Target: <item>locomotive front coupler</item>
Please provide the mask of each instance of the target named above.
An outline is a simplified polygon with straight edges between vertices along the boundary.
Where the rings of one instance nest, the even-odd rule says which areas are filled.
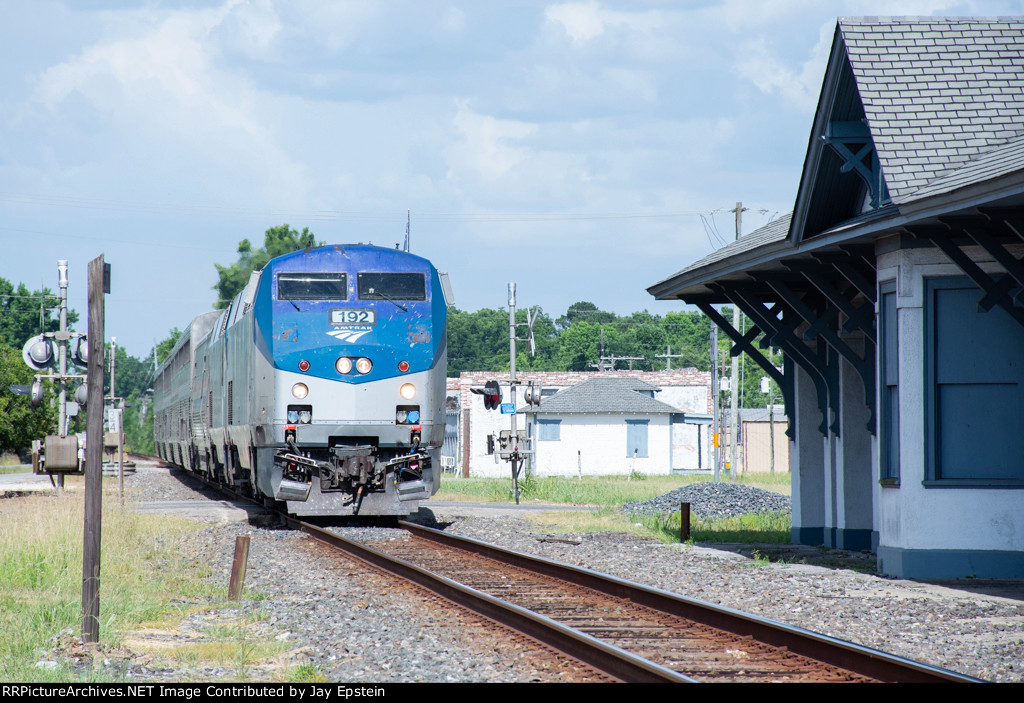
[[[396,484],[401,481],[420,480],[424,469],[429,469],[431,465],[431,458],[427,452],[418,448],[414,448],[411,454],[395,457],[386,464],[386,471],[393,472]]]

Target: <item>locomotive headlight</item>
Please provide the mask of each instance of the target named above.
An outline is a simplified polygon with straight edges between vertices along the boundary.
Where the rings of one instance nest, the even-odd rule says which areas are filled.
[[[372,362],[367,358],[363,357],[363,358],[358,359],[355,365],[357,371],[361,374],[366,374],[370,372],[372,368]]]
[[[401,397],[407,400],[411,400],[416,394],[416,389],[414,385],[410,383],[406,383],[401,386],[400,391]]]
[[[347,357],[340,357],[335,364],[336,370],[341,374],[349,374],[352,370],[353,365],[351,360]]]
[[[292,394],[295,398],[300,399],[304,399],[308,394],[308,388],[306,384],[302,383],[296,383],[292,388]]]

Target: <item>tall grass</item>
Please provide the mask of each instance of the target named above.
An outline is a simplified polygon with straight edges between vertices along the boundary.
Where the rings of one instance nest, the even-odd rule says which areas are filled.
[[[73,681],[78,675],[66,669],[45,669],[35,666],[51,645],[51,639],[65,627],[80,633],[83,523],[83,502],[81,493],[65,493],[59,496],[36,496],[0,501],[0,681]],[[114,643],[127,629],[173,610],[172,597],[212,596],[217,589],[201,579],[210,572],[183,562],[176,547],[181,536],[202,527],[194,522],[145,516],[133,511],[121,511],[114,494],[104,496],[105,508],[102,518],[100,607],[99,617],[101,642]]]

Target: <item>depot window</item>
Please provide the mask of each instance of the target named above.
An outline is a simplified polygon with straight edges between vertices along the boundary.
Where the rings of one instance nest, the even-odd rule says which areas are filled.
[[[347,273],[279,273],[277,279],[278,283],[277,300],[294,300],[315,301],[319,300],[340,301],[347,300]]]
[[[360,300],[385,300],[422,301],[426,300],[426,292],[425,275],[421,273],[358,273],[357,277],[358,287],[358,296]]]
[[[997,306],[983,313],[977,303],[985,294],[966,277],[925,279],[925,417],[926,486],[964,485],[1021,487],[1024,483],[1024,467],[1019,459],[1024,453],[1024,367],[1020,362],[1020,351],[1024,346],[1024,329],[1005,311]]]

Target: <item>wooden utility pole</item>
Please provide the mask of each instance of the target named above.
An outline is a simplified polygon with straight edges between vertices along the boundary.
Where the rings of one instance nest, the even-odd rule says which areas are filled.
[[[105,309],[104,305],[105,281],[104,257],[101,255],[88,264],[88,335],[89,353],[87,375],[87,426],[85,483],[82,601],[82,638],[84,643],[97,643],[99,638],[100,545],[101,539],[103,426],[104,398],[103,388],[104,370]]]
[[[738,481],[738,402],[740,394],[739,361],[739,355],[734,355],[731,359],[730,404],[730,477],[733,482]],[[735,237],[737,242],[741,235],[741,217],[743,209],[741,202],[737,202],[735,210]],[[734,304],[732,325],[735,330],[740,329],[740,312],[738,306]]]
[[[666,370],[671,370],[671,358],[682,358],[688,355],[684,354],[672,354],[670,345],[667,345],[666,350],[666,354],[664,355],[658,354],[654,356],[657,358],[666,358]]]

